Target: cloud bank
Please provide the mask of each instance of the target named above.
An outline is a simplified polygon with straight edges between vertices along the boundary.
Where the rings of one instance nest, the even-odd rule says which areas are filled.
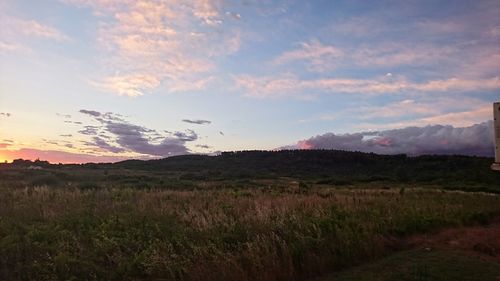
[[[331,149],[352,151],[371,152],[381,154],[405,154],[412,155],[435,154],[452,154],[486,156],[493,156],[494,151],[493,136],[493,121],[488,121],[467,127],[455,127],[448,125],[436,125],[421,127],[405,127],[407,128],[370,132],[364,132],[348,134],[340,134],[328,133],[300,141],[294,145],[284,147],[281,149]]]

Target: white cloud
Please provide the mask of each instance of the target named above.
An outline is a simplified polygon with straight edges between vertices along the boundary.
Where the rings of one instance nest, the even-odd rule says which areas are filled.
[[[314,39],[309,42],[304,42],[300,43],[300,48],[290,51],[284,53],[274,60],[274,63],[281,64],[298,61],[307,61],[308,66],[308,70],[321,72],[333,69],[337,65],[336,60],[344,56],[344,52],[341,49],[331,45],[324,45],[316,39]]]
[[[430,65],[447,62],[454,59],[458,55],[464,51],[455,46],[438,46],[426,44],[413,45],[398,43],[379,43],[367,45],[363,44],[352,47],[341,47],[334,45],[323,44],[319,40],[314,39],[309,42],[300,43],[300,47],[293,50],[287,51],[273,60],[274,64],[282,64],[296,62],[300,62],[304,63],[309,71],[320,72],[330,71],[340,68],[347,68],[360,67],[365,68],[394,67],[402,65],[409,65],[413,66]]]
[[[61,42],[70,40],[69,37],[55,27],[33,20],[24,19],[10,16],[0,12],[1,23],[0,34],[0,52],[5,53],[16,53],[29,54],[34,51],[29,46],[31,40],[36,39],[52,40]]]
[[[436,108],[436,103],[435,99],[432,103],[420,102],[416,101],[412,99],[406,99],[401,101],[388,104],[388,105],[378,107],[374,106],[361,107],[357,108],[357,112],[358,112],[361,119],[385,118],[396,117],[401,117],[407,115],[421,115],[438,114],[442,108]]]
[[[46,38],[55,40],[59,41],[68,40],[69,38],[56,28],[40,23],[34,20],[27,20],[15,19],[13,23],[20,31],[27,35]]]
[[[328,93],[369,94],[390,94],[407,92],[411,91],[422,92],[445,92],[449,91],[464,92],[500,89],[500,78],[496,77],[487,79],[466,79],[454,78],[438,80],[433,80],[419,83],[410,81],[402,77],[380,77],[372,79],[325,78],[321,79],[301,79],[291,75],[286,75],[279,77],[266,76],[258,77],[247,75],[234,76],[235,84],[244,91],[246,96],[261,98],[291,96],[298,96],[308,94],[312,91]]]
[[[205,0],[199,0],[194,2],[194,7],[193,14],[200,19],[207,25],[217,25],[222,23],[222,20],[220,18],[218,5],[220,8],[221,1]]]
[[[32,51],[29,48],[21,44],[13,42],[10,42],[0,41],[0,52],[14,52],[25,53],[29,53]]]
[[[409,120],[393,122],[387,122],[382,124],[378,123],[362,123],[354,126],[363,130],[383,129],[392,128],[402,128],[410,126],[424,126],[440,124],[444,124],[461,127],[473,125],[492,118],[492,110],[491,105],[476,106],[469,109],[443,113],[444,112],[437,112],[433,114],[422,117]],[[437,109],[429,108],[429,113]],[[402,118],[402,115],[398,116]]]
[[[134,74],[130,75],[125,75],[108,77],[104,79],[101,83],[94,84],[99,87],[116,93],[120,95],[124,95],[134,97],[142,95],[144,90],[150,90],[154,89],[159,86],[160,82],[156,76],[145,74]]]
[[[442,45],[438,46],[429,44],[421,44],[413,45],[398,43],[377,43],[379,44],[362,45],[346,50],[347,56],[344,64],[354,64],[358,66],[370,68],[381,67],[395,67],[403,65],[409,65],[413,67],[418,66],[427,65],[425,66],[447,63],[455,59],[457,55],[464,52],[455,46]]]
[[[483,120],[492,119],[492,109],[490,105],[466,111],[458,112],[454,112],[437,115],[424,118],[418,120],[413,123],[417,125],[440,124],[450,124],[456,126],[469,126],[473,124],[477,123]]]
[[[47,25],[37,21],[18,18],[5,15],[2,15],[2,27],[1,31],[3,37],[17,37],[21,36],[35,37],[49,39],[58,41],[62,41],[69,40],[69,37],[53,26]]]

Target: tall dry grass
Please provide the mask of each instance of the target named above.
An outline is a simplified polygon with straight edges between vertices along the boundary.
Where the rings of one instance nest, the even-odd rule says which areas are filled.
[[[426,231],[445,226],[487,221],[489,217],[500,213],[500,197],[491,195],[423,190],[344,190],[321,188],[304,191],[296,190],[233,190],[229,189],[188,191],[117,189],[86,190],[62,188],[36,187],[22,189],[0,188],[0,280],[151,280],[301,280],[378,257],[386,252],[385,242],[390,237]]]

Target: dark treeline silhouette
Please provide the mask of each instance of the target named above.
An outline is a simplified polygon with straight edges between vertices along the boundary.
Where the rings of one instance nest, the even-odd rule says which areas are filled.
[[[16,167],[27,167],[32,166],[45,167],[49,167],[53,164],[51,164],[47,161],[36,159],[35,161],[20,159],[14,159],[10,165]]]
[[[50,169],[60,170],[59,175],[69,178],[78,171],[87,170],[112,172],[106,179],[116,180],[134,176],[136,183],[146,184],[150,181],[157,182],[168,182],[172,180],[193,181],[230,181],[260,179],[272,179],[280,177],[288,177],[317,184],[346,185],[371,182],[388,182],[430,184],[439,185],[445,188],[477,191],[500,192],[500,173],[491,171],[489,167],[493,160],[491,158],[454,155],[429,155],[414,157],[403,155],[380,155],[372,153],[352,152],[333,150],[282,150],[278,151],[249,151],[223,152],[218,156],[198,155],[186,155],[154,160],[128,160],[116,163],[97,163],[62,165],[52,165],[45,161],[17,160],[7,166],[16,167],[26,167],[35,165]],[[163,180],[154,181],[155,177]]]

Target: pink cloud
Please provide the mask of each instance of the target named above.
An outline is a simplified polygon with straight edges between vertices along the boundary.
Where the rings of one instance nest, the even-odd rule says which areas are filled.
[[[310,144],[306,141],[308,140],[301,140],[300,142],[299,140],[297,145],[299,149],[313,149],[314,147]]]
[[[334,149],[352,151],[372,152],[382,154],[406,154],[411,155],[434,154],[454,154],[488,156],[493,156],[494,149],[493,138],[493,122],[489,121],[465,127],[455,127],[448,125],[437,125],[421,127],[416,127],[412,126],[399,129],[395,129],[371,132],[365,132],[346,134],[327,133],[299,141],[294,145],[282,147],[286,149]]]
[[[138,96],[142,95],[144,90],[151,90],[159,86],[160,82],[156,76],[145,74],[136,74],[132,75],[126,75],[107,77],[103,82],[93,84],[103,89],[111,91],[116,93],[120,95],[124,95],[132,97]]]
[[[115,74],[105,73],[103,77],[94,79],[93,85],[104,91],[135,97],[151,92],[159,88],[170,93],[191,91],[204,89],[212,80],[217,56],[225,56],[239,50],[241,43],[241,35],[239,29],[224,22],[223,1],[214,0],[172,1],[133,1],[111,0],[65,0],[65,2],[79,6],[90,6],[101,23],[101,27],[98,32],[98,42],[106,59],[102,63],[116,70]]]

